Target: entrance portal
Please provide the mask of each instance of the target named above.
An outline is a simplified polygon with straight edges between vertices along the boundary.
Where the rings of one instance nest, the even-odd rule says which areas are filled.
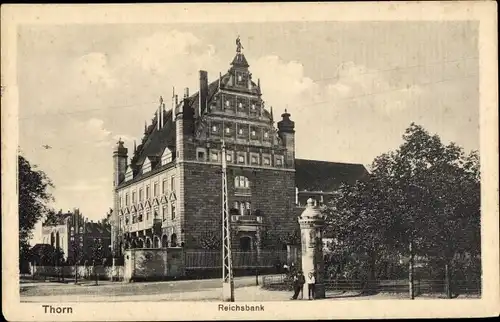
[[[247,236],[242,236],[244,237],[240,237],[240,250],[244,252],[252,251],[251,250],[251,238]]]

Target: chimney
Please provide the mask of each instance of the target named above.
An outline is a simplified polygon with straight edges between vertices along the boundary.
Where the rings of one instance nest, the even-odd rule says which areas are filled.
[[[189,96],[189,89],[190,88],[186,87],[184,93],[184,98],[188,98]]]
[[[173,87],[172,90],[171,107],[172,113],[172,121],[175,121],[175,110],[176,106],[175,101],[175,87]]]
[[[159,103],[158,111],[157,116],[157,128],[159,131],[162,127],[162,112],[163,100],[162,96],[160,96]]]
[[[200,70],[199,73],[200,84],[199,95],[199,102],[198,111],[195,111],[195,117],[200,117],[203,111],[205,111],[207,107],[208,89],[208,80],[207,71]]]

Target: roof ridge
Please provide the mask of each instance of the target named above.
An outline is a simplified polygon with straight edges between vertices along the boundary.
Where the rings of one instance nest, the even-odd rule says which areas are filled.
[[[364,164],[360,163],[346,162],[330,161],[322,160],[304,159],[296,158],[295,161],[300,161],[315,162],[320,163],[337,164],[354,165],[359,165],[364,166]]]

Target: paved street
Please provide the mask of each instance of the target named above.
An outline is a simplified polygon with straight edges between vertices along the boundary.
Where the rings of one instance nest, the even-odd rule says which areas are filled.
[[[20,284],[21,292],[21,296],[23,300],[28,299],[32,300],[39,297],[45,298],[50,297],[60,297],[66,300],[73,296],[80,297],[94,297],[105,296],[108,301],[110,297],[136,296],[140,293],[140,296],[186,296],[182,295],[191,292],[198,295],[202,291],[208,291],[214,293],[214,291],[221,287],[221,281],[219,277],[218,279],[192,280],[152,282],[128,283],[119,282],[99,281],[99,285],[95,286],[93,281],[85,281],[84,284],[79,285],[50,282],[34,282],[24,281]],[[235,288],[240,288],[246,286],[255,286],[255,276],[235,277]],[[262,277],[260,277],[260,283],[262,283]]]
[[[27,282],[21,284],[21,302],[119,302],[138,301],[145,302],[150,301],[154,302],[163,301],[220,301],[221,295],[221,279],[208,279],[206,280],[193,280],[158,282],[129,283],[102,281],[100,285],[96,286],[89,282],[85,285],[79,285],[48,282]],[[255,285],[255,277],[235,277],[235,297],[237,301],[290,301],[291,292],[283,291],[273,291],[265,290]],[[407,294],[393,294],[383,293],[367,296],[363,296],[356,292],[337,292],[327,292],[327,300],[359,300],[382,299],[407,299]],[[418,296],[416,300],[434,299],[443,297],[443,294],[430,296]],[[462,295],[459,299],[466,299]]]

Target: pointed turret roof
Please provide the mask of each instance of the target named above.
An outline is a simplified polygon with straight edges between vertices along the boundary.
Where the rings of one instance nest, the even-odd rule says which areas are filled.
[[[234,67],[248,68],[249,66],[249,65],[243,53],[237,53],[232,62],[231,65]]]

